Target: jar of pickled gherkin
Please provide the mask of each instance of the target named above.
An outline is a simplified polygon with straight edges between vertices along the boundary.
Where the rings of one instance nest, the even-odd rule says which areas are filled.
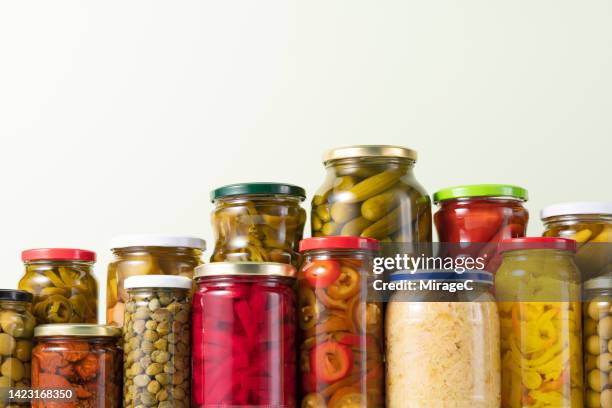
[[[368,291],[374,278],[372,259],[379,246],[378,241],[369,238],[353,237],[319,237],[302,240],[300,247],[304,260],[298,275],[298,320],[300,329],[300,368],[302,391],[302,407],[330,406],[335,407],[384,407],[383,333],[382,304],[371,301]]]
[[[212,222],[216,240],[214,253],[211,257],[211,262],[229,261],[234,262],[250,261],[255,262],[274,262],[287,263],[296,266],[298,262],[298,244],[302,238],[306,215],[300,204],[305,198],[305,191],[300,187],[288,184],[270,183],[242,183],[224,186],[212,191],[211,199],[215,206],[212,216]]]
[[[478,408],[499,408],[501,396],[500,375],[500,339],[498,309],[490,291],[493,281],[493,274],[480,270],[470,270],[460,273],[450,270],[418,270],[413,273],[397,272],[391,275],[390,281],[395,287],[386,309],[386,357],[387,365],[386,398],[388,408],[452,407]]]
[[[22,259],[25,264],[25,274],[19,282],[19,289],[27,291],[34,295],[33,312],[38,324],[55,323],[97,323],[98,285],[93,273],[93,268],[96,258],[95,252],[81,249],[49,248],[41,248],[22,251]]]
[[[192,280],[184,276],[149,275],[147,276],[133,276],[126,279],[124,285],[128,293],[128,300],[126,304],[123,331],[124,365],[124,383],[123,408],[155,407],[160,408],[189,408],[191,395],[190,390],[190,320]]]
[[[497,301],[500,313],[501,331],[502,379],[502,407],[540,406],[545,407],[583,407],[582,329],[581,320],[581,284],[580,273],[574,261],[576,242],[568,239],[547,237],[504,239],[500,244],[503,260],[495,279]]]
[[[88,324],[52,324],[37,326],[34,333],[36,344],[32,352],[32,388],[38,392],[41,397],[32,399],[32,408],[53,408],[58,407],[73,408],[114,408],[121,407],[121,379],[122,355],[118,343],[121,333],[121,329],[111,326]]]
[[[193,330],[192,377],[192,399],[194,407],[200,408],[217,407],[275,407],[296,408],[296,342],[295,267],[282,263],[238,262],[215,262],[198,267],[195,272],[198,289],[194,293],[192,323]]]
[[[369,237],[384,242],[431,242],[431,206],[429,196],[414,177],[413,170],[417,155],[415,151],[403,147],[378,145],[360,145],[333,149],[324,155],[324,164],[327,170],[327,178],[313,198],[311,216],[312,237],[337,235]]]
[[[22,388],[30,386],[31,370],[31,361],[32,339],[36,322],[34,316],[30,313],[33,297],[28,291],[0,289],[0,398],[0,407],[8,400],[8,388]]]
[[[143,275],[174,275],[192,278],[194,269],[202,263],[202,253],[206,248],[206,242],[202,239],[194,237],[165,235],[128,235],[114,238],[111,242],[111,246],[114,258],[108,266],[107,285],[107,302],[106,319],[107,323],[122,327],[127,293],[124,288],[124,280],[130,276]]]
[[[589,408],[612,407],[612,382],[611,378],[612,368],[612,274],[591,279],[584,283],[583,294],[584,299],[583,308],[583,326],[585,381],[585,406]]]
[[[559,237],[574,239],[579,244],[576,258],[584,279],[588,279],[601,275],[612,273],[612,202],[571,202],[551,205],[541,209],[541,218],[545,226],[544,236]]]

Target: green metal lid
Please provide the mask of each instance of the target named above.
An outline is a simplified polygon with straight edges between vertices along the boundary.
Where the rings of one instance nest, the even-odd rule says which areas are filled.
[[[224,197],[243,195],[279,195],[296,196],[303,200],[306,198],[306,193],[304,189],[298,186],[289,184],[277,183],[258,182],[254,183],[240,183],[223,186],[212,191],[211,194],[211,202]]]
[[[480,197],[510,197],[519,199],[525,201],[528,199],[528,193],[526,189],[514,185],[498,184],[478,184],[474,185],[470,185],[451,187],[437,191],[433,196],[434,204],[445,200],[461,198]]]

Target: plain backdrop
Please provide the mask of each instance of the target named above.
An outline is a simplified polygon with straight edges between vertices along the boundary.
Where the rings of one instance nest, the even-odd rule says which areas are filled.
[[[538,210],[546,204],[568,200],[612,200],[612,4],[609,0],[433,1],[384,0],[264,1],[111,1],[0,2],[0,211],[2,287],[15,287],[22,272],[20,250],[31,247],[58,246],[93,248],[100,254],[96,272],[104,300],[105,270],[109,258],[108,241],[115,234],[141,232],[188,233],[211,239],[209,190],[222,184],[245,181],[284,181],[304,186],[311,195],[325,177],[320,155],[331,147],[353,144],[400,144],[420,152],[415,174],[430,193],[450,185],[489,182],[513,183],[529,188],[530,234],[541,234]]]

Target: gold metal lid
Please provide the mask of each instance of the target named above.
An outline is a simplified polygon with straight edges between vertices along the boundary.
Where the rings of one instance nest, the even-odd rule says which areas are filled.
[[[91,324],[46,324],[35,327],[34,334],[35,337],[57,336],[94,337],[120,337],[122,332],[120,328],[114,326]]]
[[[326,163],[330,161],[347,158],[368,157],[387,157],[404,158],[416,161],[417,159],[417,152],[411,149],[399,146],[387,145],[355,145],[351,146],[341,147],[329,150],[323,156],[323,162]]]
[[[291,265],[282,263],[264,262],[215,262],[197,266],[194,271],[194,278],[217,276],[269,276],[275,276],[288,277],[292,278],[296,276],[296,269]]]

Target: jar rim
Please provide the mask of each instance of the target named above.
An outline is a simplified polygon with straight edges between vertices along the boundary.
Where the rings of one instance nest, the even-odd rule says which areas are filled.
[[[29,249],[22,251],[21,257],[23,262],[38,261],[42,260],[49,261],[73,261],[96,262],[96,254],[94,251],[74,248],[35,248],[33,249]]]
[[[88,324],[45,324],[35,327],[34,332],[34,337],[49,337],[53,336],[72,337],[120,337],[122,330],[118,327],[108,325]]]
[[[136,289],[183,289],[188,290],[192,288],[192,279],[184,276],[170,275],[136,275],[125,278],[123,285],[125,290]]]
[[[206,240],[194,236],[180,235],[152,234],[131,234],[113,237],[110,242],[110,247],[112,250],[136,247],[155,247],[184,248],[206,250]]]
[[[433,194],[433,200],[435,204],[448,200],[451,200],[463,198],[488,198],[492,197],[501,198],[511,198],[523,201],[528,201],[528,191],[524,188],[519,186],[507,184],[474,184],[472,185],[464,185],[445,188],[438,191]]]
[[[33,303],[33,295],[29,292],[21,290],[4,289],[0,289],[0,301],[11,301],[22,302]]]
[[[329,162],[337,160],[350,158],[371,157],[405,158],[413,161],[417,160],[417,151],[405,147],[393,145],[352,145],[331,149],[324,153],[323,158],[323,163],[326,164]]]
[[[254,195],[274,195],[297,196],[302,202],[306,197],[306,193],[304,188],[292,184],[269,182],[252,182],[248,183],[238,183],[226,185],[215,189],[211,191],[210,196],[211,202],[215,202],[216,200],[228,197],[240,196],[247,195],[247,196]]]
[[[196,279],[217,276],[276,276],[294,278],[296,275],[296,270],[293,266],[289,264],[270,262],[215,262],[197,266],[194,271],[194,278]]]
[[[540,211],[540,219],[545,220],[553,217],[564,216],[595,215],[609,216],[612,215],[612,202],[583,201],[581,202],[566,202],[553,204],[545,207]]]

